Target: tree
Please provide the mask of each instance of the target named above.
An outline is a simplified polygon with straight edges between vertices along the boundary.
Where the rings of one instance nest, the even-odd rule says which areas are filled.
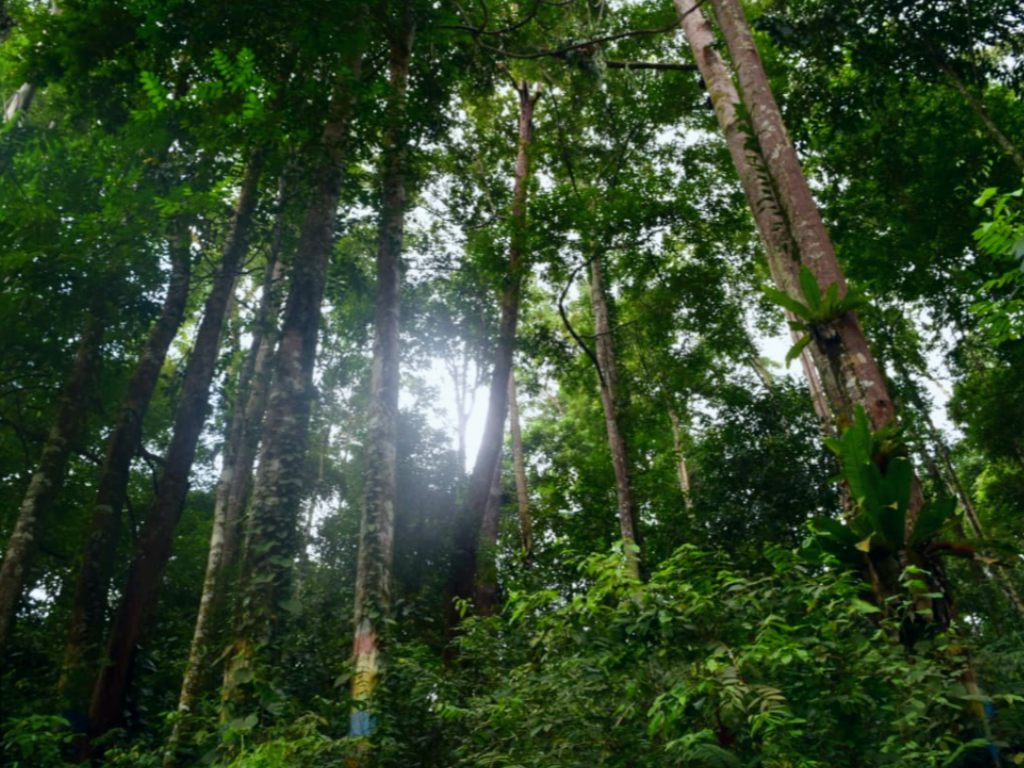
[[[367,475],[360,530],[356,580],[353,651],[355,670],[352,679],[352,708],[350,736],[368,737],[373,730],[371,710],[381,654],[381,638],[390,612],[395,508],[397,489],[397,439],[400,372],[399,329],[401,266],[408,183],[408,138],[407,97],[410,63],[415,31],[412,1],[404,0],[387,14],[389,25],[394,25],[390,38],[388,121],[381,149],[381,187],[377,257],[377,292],[374,322],[374,342],[368,427]]]
[[[508,267],[500,297],[499,331],[494,353],[485,426],[480,449],[469,480],[466,502],[461,510],[456,537],[449,594],[453,601],[448,617],[448,627],[453,630],[459,619],[453,600],[468,600],[475,594],[489,604],[476,606],[484,615],[494,609],[488,596],[493,592],[485,587],[482,591],[475,588],[477,578],[490,579],[485,547],[490,546],[493,553],[493,541],[482,541],[481,530],[495,475],[499,467],[508,407],[508,382],[511,375],[522,285],[529,270],[528,232],[526,219],[534,111],[541,92],[523,79],[515,84],[519,107],[517,148],[512,201],[509,217],[510,230]]]
[[[158,483],[158,492],[147,513],[109,633],[105,659],[98,670],[89,707],[89,733],[94,739],[120,723],[137,643],[156,600],[172,546],[174,530],[179,520],[187,491],[192,464],[208,407],[209,389],[216,363],[227,310],[234,292],[240,266],[247,250],[263,162],[262,151],[257,149],[250,155],[230,228],[226,237],[213,285],[204,305],[204,312],[184,374],[181,393],[175,412],[174,434],[164,459]]]

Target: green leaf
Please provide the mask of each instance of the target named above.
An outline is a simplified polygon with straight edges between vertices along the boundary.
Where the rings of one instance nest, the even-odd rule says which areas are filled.
[[[822,295],[816,278],[809,268],[805,266],[801,266],[799,278],[802,292],[806,300],[808,305],[814,314],[817,314],[822,304]]]
[[[787,366],[795,359],[799,356],[812,340],[812,336],[810,334],[806,334],[796,342],[788,351],[785,359],[785,363]]]
[[[950,496],[945,498],[934,499],[925,504],[920,511],[912,532],[909,542],[911,546],[917,546],[932,539],[952,516],[956,508],[956,500]]]
[[[774,288],[768,287],[762,289],[769,300],[778,305],[788,310],[795,315],[809,321],[813,315],[809,308],[787,294]]]
[[[871,614],[880,613],[880,609],[876,606],[860,598],[853,597],[852,606],[860,613],[865,614]]]

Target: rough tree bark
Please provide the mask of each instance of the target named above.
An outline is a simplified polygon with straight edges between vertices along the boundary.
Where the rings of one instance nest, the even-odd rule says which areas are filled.
[[[355,585],[352,696],[349,736],[366,737],[373,732],[372,706],[381,660],[381,639],[385,618],[390,614],[395,507],[397,491],[397,439],[400,374],[399,324],[400,318],[401,261],[407,196],[407,124],[406,113],[409,70],[414,34],[410,3],[404,3],[390,46],[388,116],[388,126],[383,139],[380,210],[377,258],[377,288],[367,445],[367,462]]]
[[[711,0],[733,63],[742,95],[750,116],[750,123],[799,254],[800,263],[810,269],[823,292],[831,285],[836,285],[841,298],[847,293],[846,281],[793,145],[789,138],[743,10],[736,0]],[[855,313],[848,310],[817,334],[817,345],[828,364],[828,372],[822,371],[822,382],[840,425],[852,422],[854,407],[863,406],[874,430],[886,425],[895,418],[895,408],[882,372],[868,345]]]
[[[278,288],[283,272],[279,249],[282,209],[264,274],[261,301],[253,322],[251,347],[239,373],[235,404],[225,442],[223,462],[216,489],[212,531],[202,592],[177,707],[178,717],[169,736],[163,764],[169,768],[180,763],[182,757],[179,751],[189,732],[192,711],[209,676],[216,624],[225,607],[230,571],[235,563],[240,535],[240,521],[245,504],[269,386],[270,364],[277,338],[277,323],[280,305]]]
[[[466,503],[461,507],[455,535],[453,559],[448,590],[450,601],[447,614],[447,627],[451,635],[460,619],[455,600],[467,600],[474,597],[481,550],[482,525],[496,467],[500,464],[505,422],[508,406],[508,381],[511,374],[519,312],[520,293],[526,270],[526,218],[527,190],[530,174],[530,151],[533,138],[533,115],[540,91],[532,92],[529,82],[521,81],[516,86],[519,102],[518,143],[511,211],[511,239],[508,271],[500,301],[499,331],[491,380],[484,432],[469,483]]]
[[[333,93],[313,177],[312,191],[291,268],[290,285],[282,317],[280,338],[272,365],[273,375],[263,428],[258,470],[248,524],[248,543],[243,558],[240,580],[242,608],[224,676],[222,692],[223,717],[251,713],[253,675],[264,659],[275,657],[275,641],[290,597],[292,564],[296,553],[298,519],[303,491],[310,410],[315,394],[313,375],[322,303],[344,170],[343,153],[348,136],[356,82],[360,77],[361,57],[353,57],[347,75],[339,78]]]
[[[128,386],[118,422],[109,439],[92,509],[88,535],[78,569],[62,671],[58,687],[60,696],[74,712],[84,711],[88,705],[89,687],[101,656],[109,590],[121,528],[121,515],[126,498],[132,460],[141,443],[143,422],[158,381],[169,348],[183,319],[191,280],[191,233],[184,219],[173,222],[168,242],[171,265],[170,277],[160,314],[152,327]]]
[[[532,517],[530,509],[528,488],[518,403],[516,379],[512,371],[509,378],[509,406],[510,436],[516,492],[517,507],[524,558],[529,559],[532,553],[533,544]]]
[[[148,511],[142,527],[110,632],[106,652],[106,662],[101,668],[94,684],[89,711],[89,733],[94,739],[120,723],[130,680],[136,645],[157,598],[166,565],[170,557],[174,534],[187,495],[189,475],[208,408],[209,390],[215,369],[226,315],[233,295],[242,259],[247,249],[262,163],[261,153],[257,150],[250,159],[230,229],[224,244],[220,264],[204,306],[203,317],[185,369],[180,397],[176,407],[173,432],[158,483],[158,492]]]
[[[630,569],[633,575],[638,577],[640,571],[639,548],[639,536],[626,437],[621,428],[621,405],[618,389],[618,374],[607,298],[605,293],[603,271],[600,254],[595,253],[590,260],[590,294],[595,334],[595,349],[601,400],[604,413],[607,436],[616,484],[617,510],[621,533]]]
[[[86,319],[69,376],[61,394],[54,420],[42,448],[39,460],[24,496],[0,566],[0,656],[6,648],[13,626],[18,604],[25,586],[26,576],[37,550],[37,540],[44,529],[46,521],[63,485],[70,455],[83,430],[88,412],[86,403],[98,363],[104,328],[103,319],[94,314]]]
[[[714,35],[695,0],[675,0],[680,20],[703,76],[768,253],[770,270],[779,288],[798,300],[802,298],[796,287],[799,266],[806,266],[813,274],[821,291],[834,284],[842,297],[847,291],[844,277],[773,96],[755,44],[741,7],[735,0],[712,0],[735,69],[758,148],[745,149],[751,142],[737,116],[739,97],[727,68],[715,49]],[[883,375],[868,346],[855,313],[850,310],[814,328],[815,343],[808,345],[838,429],[851,422],[855,407],[863,406],[873,429],[878,429],[895,419],[895,409]],[[949,599],[926,600],[923,593],[918,601],[920,610],[929,611],[943,624],[949,619]],[[907,519],[908,530],[914,523],[923,502],[920,484],[914,477]],[[885,585],[880,599],[899,587],[893,583]],[[925,566],[941,570],[941,563],[928,562]],[[886,566],[894,576],[900,568]]]

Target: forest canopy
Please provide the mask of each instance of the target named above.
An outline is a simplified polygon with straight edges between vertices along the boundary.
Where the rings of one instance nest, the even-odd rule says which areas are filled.
[[[280,767],[812,768],[1024,765],[1024,9],[1018,0],[280,0],[0,0],[0,764],[21,768]]]

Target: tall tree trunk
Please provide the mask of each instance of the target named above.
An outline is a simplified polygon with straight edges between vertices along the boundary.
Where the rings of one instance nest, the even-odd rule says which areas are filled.
[[[466,468],[467,447],[466,449],[468,420],[474,406],[476,393],[476,379],[471,383],[468,377],[470,358],[469,344],[463,340],[460,359],[456,360],[450,359],[446,360],[446,365],[453,384],[456,410],[457,462],[460,473],[464,473]]]
[[[109,439],[91,515],[89,531],[77,575],[59,690],[59,694],[75,712],[84,712],[88,705],[89,687],[101,656],[109,590],[121,528],[121,516],[126,498],[132,460],[141,443],[143,422],[158,381],[169,348],[183,319],[191,280],[191,234],[185,220],[174,221],[168,241],[171,263],[170,279],[159,317],[153,325],[128,386],[118,423]]]
[[[262,154],[257,150],[250,159],[229,233],[224,245],[221,261],[207,300],[192,352],[186,365],[180,398],[176,406],[173,433],[158,484],[158,490],[143,524],[109,636],[106,663],[101,667],[93,689],[89,712],[90,736],[99,736],[121,722],[130,679],[136,645],[157,598],[166,565],[170,557],[174,534],[187,495],[189,475],[208,408],[210,386],[215,370],[225,318],[232,298],[243,256],[247,249],[262,163]]]
[[[516,85],[519,103],[518,143],[511,211],[512,228],[508,271],[500,301],[499,335],[495,353],[484,432],[469,483],[466,503],[461,508],[455,536],[452,568],[448,592],[453,601],[448,605],[447,622],[449,633],[454,631],[460,617],[455,605],[455,599],[466,600],[474,596],[479,563],[482,525],[496,467],[500,462],[508,400],[508,381],[511,374],[519,312],[520,294],[526,270],[526,218],[527,190],[530,174],[530,152],[533,139],[533,114],[540,91],[531,94],[530,83],[523,81]]]
[[[86,320],[77,348],[75,359],[60,398],[54,420],[42,448],[39,460],[24,496],[0,566],[0,658],[6,648],[13,627],[16,611],[25,586],[26,575],[37,551],[37,540],[44,530],[47,519],[63,485],[70,455],[84,428],[88,410],[86,404],[98,363],[104,328],[103,319],[94,314]]]
[[[739,113],[740,98],[726,64],[719,53],[714,33],[697,0],[675,0],[676,9],[684,32],[708,91],[714,110],[766,252],[769,270],[778,289],[799,298],[799,253],[763,158]],[[828,368],[827,361],[813,345],[804,350],[800,360],[813,393],[820,390],[820,378],[813,371]],[[828,408],[822,409],[821,398],[814,398],[815,410],[820,418],[827,417],[830,423],[833,417]],[[809,364],[808,355],[813,358],[813,365]]]
[[[354,606],[352,705],[349,736],[368,737],[373,731],[373,699],[381,662],[381,636],[386,618],[390,615],[395,506],[397,491],[397,440],[400,375],[399,321],[400,317],[401,262],[407,195],[407,95],[410,60],[414,34],[410,2],[404,2],[390,48],[390,86],[387,127],[382,146],[381,192],[377,260],[377,288],[364,503],[362,508]]]
[[[600,254],[595,253],[590,260],[590,295],[595,331],[595,342],[601,400],[605,418],[607,436],[616,484],[617,507],[621,533],[630,568],[634,576],[639,576],[639,536],[626,439],[621,427],[621,406],[618,390],[618,374]]]
[[[279,311],[278,288],[283,272],[278,246],[281,219],[264,275],[261,302],[253,322],[253,340],[239,375],[235,405],[225,443],[223,462],[216,490],[212,530],[202,593],[178,701],[178,715],[169,737],[163,763],[168,767],[179,764],[181,744],[189,733],[192,712],[205,683],[209,678],[216,620],[225,607],[230,572],[235,562],[240,534],[240,520],[245,504],[260,426],[266,404],[270,367],[277,336],[277,323]]]
[[[532,553],[533,544],[532,521],[530,506],[518,403],[516,379],[512,371],[509,378],[509,404],[510,438],[512,453],[516,492],[518,517],[519,517],[521,540],[524,557],[529,559]]]
[[[831,285],[837,286],[841,298],[848,292],[845,278],[793,146],[789,138],[742,8],[737,0],[711,0],[731,56],[752,127],[798,252],[800,263],[810,269],[823,292]],[[822,372],[822,379],[834,412],[842,424],[851,423],[854,407],[863,406],[875,430],[894,420],[895,408],[883,375],[868,345],[855,313],[847,311],[819,331],[817,346],[828,363],[828,370]]]
[[[222,688],[223,717],[230,718],[233,712],[250,714],[254,669],[276,654],[276,640],[290,596],[292,566],[296,552],[298,519],[303,493],[310,410],[315,394],[313,375],[318,337],[320,315],[344,169],[343,152],[348,136],[356,82],[360,75],[361,57],[353,57],[348,74],[335,85],[328,117],[321,138],[321,154],[291,270],[290,285],[283,314],[280,339],[272,366],[273,374],[262,435],[259,463],[248,526],[248,545],[243,559],[240,586],[242,606]]]
[[[741,88],[758,149],[744,150],[749,141],[736,113],[739,98],[728,71],[714,47],[714,37],[695,0],[676,0],[677,12],[709,91],[768,253],[770,270],[777,284],[792,297],[800,299],[796,286],[799,265],[806,266],[813,274],[821,291],[834,284],[843,297],[848,287],[792,145],[785,130],[758,53],[741,7],[735,0],[712,0]],[[862,405],[874,430],[894,420],[895,408],[880,369],[867,344],[855,313],[849,311],[814,328],[815,343],[809,346],[827,398],[840,427],[852,421],[854,409]],[[949,618],[949,599],[928,600],[923,593],[914,597],[921,612],[935,615],[943,625]],[[915,476],[907,518],[908,530],[915,522],[924,501],[919,482]],[[899,588],[894,579],[902,568],[885,566],[892,577],[882,588],[877,578],[873,583],[882,589],[881,600]],[[941,572],[941,563],[929,562],[925,566]]]

